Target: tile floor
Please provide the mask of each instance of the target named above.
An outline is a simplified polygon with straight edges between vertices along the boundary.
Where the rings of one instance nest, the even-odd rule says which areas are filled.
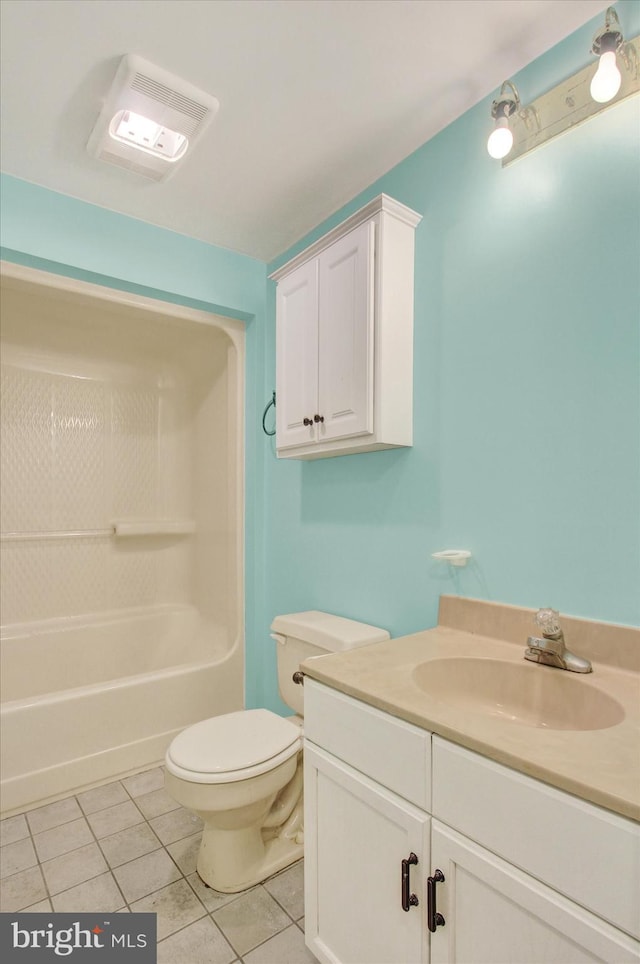
[[[303,865],[301,861],[248,891],[231,896],[205,888],[195,871],[202,824],[198,817],[179,806],[163,789],[163,770],[159,767],[0,821],[0,911],[156,912],[158,935],[158,964],[313,964],[316,959],[304,945]]]

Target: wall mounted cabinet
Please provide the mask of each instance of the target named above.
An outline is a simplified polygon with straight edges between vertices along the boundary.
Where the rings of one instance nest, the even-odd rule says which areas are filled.
[[[381,195],[270,276],[277,281],[276,320],[276,445],[279,458],[310,459],[412,445],[412,431],[414,230],[422,217],[388,196]]]

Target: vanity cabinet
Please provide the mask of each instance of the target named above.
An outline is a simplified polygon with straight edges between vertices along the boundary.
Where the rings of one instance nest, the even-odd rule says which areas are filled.
[[[445,881],[436,885],[436,906],[444,921],[431,936],[431,964],[466,962],[470,964],[515,964],[526,961],[530,964],[580,964],[584,962],[608,961],[620,964],[624,961],[638,961],[638,949],[633,940],[572,901],[438,821],[433,820],[431,828],[431,866],[440,869]]]
[[[428,815],[374,781],[308,743],[305,752],[305,796],[313,801],[313,817],[305,813],[305,871],[311,887],[306,896],[305,930],[311,951],[323,962],[374,962],[378,964],[420,964],[428,959],[428,943],[420,911],[425,884],[425,874],[429,865],[430,819]],[[405,899],[408,912],[403,911],[403,878]]]
[[[421,216],[383,194],[269,277],[277,281],[276,312],[276,446],[280,458],[312,459],[412,444],[413,308],[414,230]]]
[[[308,677],[305,681],[305,867],[306,941],[322,964],[395,964],[399,962],[491,964],[554,964],[595,961],[630,962],[640,960],[640,838],[637,824],[470,751],[336,691]],[[419,862],[407,865],[411,893],[418,899],[402,910],[402,864],[413,852]]]

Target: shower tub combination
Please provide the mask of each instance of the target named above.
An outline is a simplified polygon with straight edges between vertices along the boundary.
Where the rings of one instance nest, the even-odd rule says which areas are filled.
[[[2,389],[0,465],[2,490],[0,759],[3,817],[161,762],[172,736],[197,720],[243,707],[242,518],[244,329],[240,322],[9,265],[2,274]]]

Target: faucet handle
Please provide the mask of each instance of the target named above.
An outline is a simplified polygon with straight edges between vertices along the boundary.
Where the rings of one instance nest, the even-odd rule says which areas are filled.
[[[559,618],[559,612],[551,608],[543,608],[539,609],[535,617],[535,623],[541,629],[544,636],[555,636],[561,632],[561,628]]]

